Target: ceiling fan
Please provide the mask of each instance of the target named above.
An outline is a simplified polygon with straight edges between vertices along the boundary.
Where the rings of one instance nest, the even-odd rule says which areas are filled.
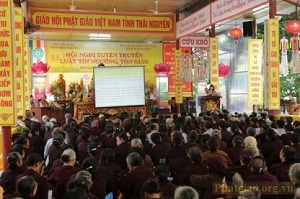
[[[69,4],[70,11],[76,11],[76,7],[78,6],[74,5],[73,0],[72,1],[70,6]]]
[[[155,0],[155,10],[149,10],[154,13],[153,14],[157,15],[162,14],[172,14],[172,12],[168,12],[160,13],[158,10],[158,0]]]

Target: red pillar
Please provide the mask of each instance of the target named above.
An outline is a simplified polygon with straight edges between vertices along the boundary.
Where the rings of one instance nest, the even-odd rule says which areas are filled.
[[[3,126],[2,129],[2,158],[3,170],[7,170],[8,166],[6,159],[6,158],[10,152],[11,146],[11,127],[9,126]]]
[[[270,18],[275,18],[276,14],[276,1],[274,0],[272,1],[270,1],[269,4],[269,18],[272,19]]]

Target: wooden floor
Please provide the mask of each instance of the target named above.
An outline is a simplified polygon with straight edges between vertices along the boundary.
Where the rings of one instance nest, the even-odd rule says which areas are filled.
[[[0,199],[4,198],[3,197],[3,190],[1,186],[0,187]]]

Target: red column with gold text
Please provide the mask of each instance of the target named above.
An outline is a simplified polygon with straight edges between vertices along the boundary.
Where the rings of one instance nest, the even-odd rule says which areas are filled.
[[[2,144],[3,169],[7,169],[7,161],[5,161],[6,156],[9,154],[11,146],[11,126],[16,126],[16,106],[15,77],[16,73],[15,66],[15,50],[14,39],[15,35],[14,30],[14,12],[12,2],[14,1],[8,0],[2,0],[0,6],[1,13],[0,34],[1,47],[0,50],[0,111],[1,109],[0,118],[0,126],[2,126]]]

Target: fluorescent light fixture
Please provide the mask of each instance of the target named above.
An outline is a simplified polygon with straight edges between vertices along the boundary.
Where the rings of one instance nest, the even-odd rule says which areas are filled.
[[[261,12],[265,11],[269,9],[269,5],[267,4],[263,5],[257,7],[253,9],[253,14],[257,14]]]
[[[109,40],[112,38],[108,37],[89,37],[90,40]]]
[[[92,33],[88,35],[90,36],[88,37],[93,38],[111,38],[111,35],[109,34],[104,34],[98,33],[94,34],[96,33]]]

